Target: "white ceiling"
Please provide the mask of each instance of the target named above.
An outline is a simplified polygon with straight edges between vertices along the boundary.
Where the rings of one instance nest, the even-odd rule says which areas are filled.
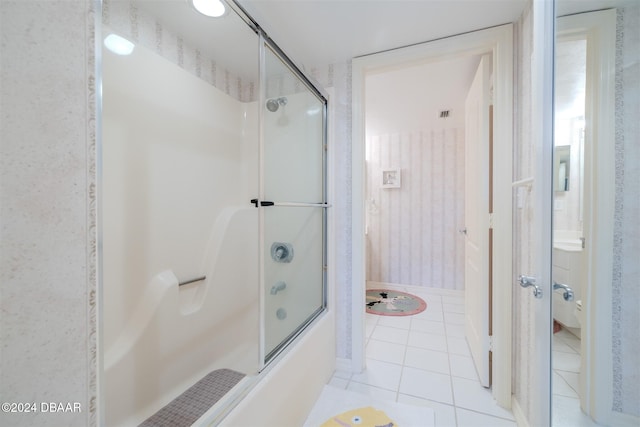
[[[280,47],[298,64],[306,68],[345,61],[355,57],[507,23],[517,22],[529,0],[237,0]],[[638,0],[556,0],[558,16],[593,10],[637,4]]]
[[[498,25],[517,21],[528,0],[239,0],[239,2],[279,46],[297,63],[307,68],[312,66],[343,62],[355,57],[453,35]]]
[[[529,0],[237,0],[289,57],[304,68],[348,61],[355,57],[502,24],[517,22]],[[137,4],[144,12],[156,17],[169,29],[178,34],[208,57],[215,58],[236,74],[249,79],[257,79],[257,45],[254,33],[232,12],[220,19],[205,18],[189,7],[186,0],[138,0]],[[635,3],[640,0],[557,0],[559,15]],[[115,2],[130,0],[111,0]]]
[[[393,69],[382,73],[369,74],[366,78],[366,114],[367,132],[376,135],[394,133],[401,129],[412,130],[458,127],[464,126],[464,107],[467,94],[480,60],[480,55],[467,55],[467,56]],[[438,114],[443,110],[450,110],[450,116],[444,120]]]
[[[529,0],[236,0],[288,55],[295,62],[305,68],[343,62],[356,57],[503,24],[518,22]],[[371,78],[366,85],[377,88],[368,92],[367,97],[380,98],[380,102],[373,100],[367,107],[369,123],[377,123],[380,132],[389,131],[391,119],[386,105],[420,104],[421,108],[416,108],[424,117],[402,117],[409,129],[419,120],[430,121],[440,109],[453,109],[453,116],[449,121],[454,125],[458,125],[466,94],[479,58],[460,58],[457,64],[434,64],[423,69],[408,69]],[[623,7],[640,0],[556,0],[558,16],[612,7]]]

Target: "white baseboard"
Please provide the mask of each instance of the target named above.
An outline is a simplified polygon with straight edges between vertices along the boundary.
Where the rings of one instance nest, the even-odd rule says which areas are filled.
[[[464,290],[457,290],[434,287],[424,286],[408,285],[393,283],[371,281],[367,281],[366,286],[367,289],[375,289],[384,288],[392,290],[413,292],[425,292],[436,295],[462,297],[465,295]]]
[[[640,426],[640,417],[634,415],[617,412],[612,412],[611,417],[611,425],[622,427],[635,427]]]
[[[352,372],[352,363],[351,359],[341,358],[336,358],[336,371],[348,372]]]
[[[620,427],[635,427],[640,426],[640,417],[629,414],[617,412],[611,412],[609,425]],[[515,418],[518,427],[530,427],[529,423],[516,398],[512,395],[512,405],[511,409]]]

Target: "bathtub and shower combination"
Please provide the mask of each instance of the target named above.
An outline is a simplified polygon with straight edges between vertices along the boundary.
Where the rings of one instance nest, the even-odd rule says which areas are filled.
[[[130,53],[114,52],[104,47],[101,56],[102,109],[101,176],[102,226],[101,346],[103,371],[99,378],[103,425],[138,426],[163,411],[174,410],[177,399],[204,378],[212,378],[218,396],[192,420],[198,425],[271,425],[300,423],[335,364],[333,312],[328,302],[327,269],[326,98],[237,5],[230,2],[224,16],[218,20],[199,15],[185,1],[135,2],[105,0],[97,33],[102,39],[113,34],[134,46]]]

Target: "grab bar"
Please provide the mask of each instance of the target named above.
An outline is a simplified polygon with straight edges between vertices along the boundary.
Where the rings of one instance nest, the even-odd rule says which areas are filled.
[[[271,206],[290,207],[311,207],[330,208],[333,206],[328,203],[308,203],[286,202],[260,201],[257,199],[251,199],[251,203],[257,208],[259,206],[267,207]]]
[[[568,285],[564,284],[558,283],[554,281],[553,285],[553,289],[554,291],[560,289],[564,290],[563,291],[563,297],[565,301],[572,301],[574,298],[574,293],[572,289]]]
[[[328,203],[304,203],[282,202],[274,202],[273,206],[290,207],[315,207],[328,208],[332,207],[332,205]]]
[[[206,276],[203,276],[199,277],[185,281],[179,283],[178,286],[181,286],[196,282],[205,280],[206,278]]]

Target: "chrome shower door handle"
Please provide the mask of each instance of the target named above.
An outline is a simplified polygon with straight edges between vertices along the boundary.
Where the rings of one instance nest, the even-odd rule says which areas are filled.
[[[530,276],[520,275],[518,278],[518,282],[520,286],[525,288],[533,286],[534,287],[533,292],[534,297],[538,299],[542,298],[543,293],[541,288],[536,283],[535,284],[536,280],[535,278]]]

